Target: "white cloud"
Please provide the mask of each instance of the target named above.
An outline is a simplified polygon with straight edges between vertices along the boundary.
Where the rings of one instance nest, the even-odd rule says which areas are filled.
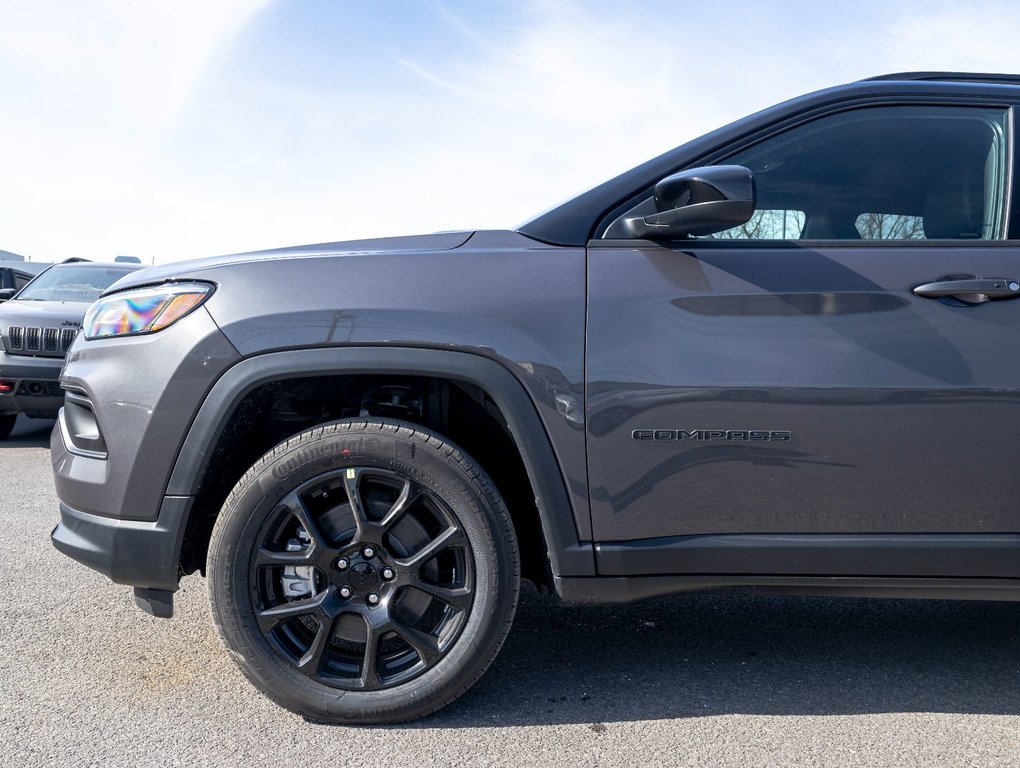
[[[336,63],[336,78],[280,79],[236,65],[231,43],[267,3],[256,0],[192,0],[164,3],[100,0],[40,3],[0,0],[0,86],[9,120],[0,121],[0,146],[18,150],[5,158],[0,197],[0,247],[48,258],[134,253],[163,260],[301,242],[468,227],[511,226],[534,212],[720,124],[804,91],[886,71],[929,68],[1017,71],[1011,37],[1020,16],[1009,4],[966,9],[926,4],[795,4],[780,11],[751,3],[726,6],[544,2],[514,4],[511,21],[496,25],[470,21],[478,6],[440,6],[436,21],[445,45],[425,46],[415,53],[379,46],[368,61]],[[247,60],[257,60],[259,51],[243,50]]]
[[[122,250],[122,233],[151,227],[165,201],[150,198],[149,216],[140,203],[151,192],[148,172],[160,142],[217,56],[254,12],[266,4],[265,0],[182,0],[138,3],[131,0],[94,0],[28,3],[6,0],[0,3],[0,85],[5,117],[0,123],[0,143],[4,172],[0,188],[0,247],[44,258],[60,259],[72,255],[111,257]]]

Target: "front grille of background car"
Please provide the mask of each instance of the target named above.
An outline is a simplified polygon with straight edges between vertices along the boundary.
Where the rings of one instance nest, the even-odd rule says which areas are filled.
[[[77,333],[77,328],[44,328],[17,326],[10,326],[7,330],[8,350],[15,354],[36,353],[49,356],[63,356],[74,341]]]

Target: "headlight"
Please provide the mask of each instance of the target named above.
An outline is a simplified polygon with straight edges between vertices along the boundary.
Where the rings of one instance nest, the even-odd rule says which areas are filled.
[[[160,286],[127,290],[101,298],[91,305],[86,313],[83,325],[84,334],[87,339],[132,335],[155,332],[167,327],[186,315],[203,303],[211,292],[212,286],[201,283],[168,283]]]

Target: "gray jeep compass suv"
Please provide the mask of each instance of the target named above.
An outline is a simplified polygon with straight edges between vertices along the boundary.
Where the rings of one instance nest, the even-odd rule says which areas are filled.
[[[51,446],[61,517],[52,539],[59,550],[126,585],[149,613],[168,617],[182,575],[207,574],[215,622],[233,657],[249,679],[272,699],[314,720],[351,723],[390,722],[420,717],[454,700],[484,673],[510,629],[522,577],[566,601],[619,602],[710,588],[858,595],[1020,600],[1020,284],[1020,226],[1013,140],[1020,76],[916,73],[881,77],[796,98],[672,150],[511,231],[477,231],[298,247],[145,269],[123,278],[90,307],[61,378],[65,400]]]

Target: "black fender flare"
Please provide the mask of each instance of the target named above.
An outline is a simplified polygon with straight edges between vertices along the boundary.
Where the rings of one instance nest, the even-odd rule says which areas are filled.
[[[422,348],[364,346],[319,348],[273,352],[248,357],[228,369],[211,388],[190,427],[177,458],[165,492],[170,497],[194,497],[210,460],[212,450],[243,397],[257,387],[281,379],[329,375],[394,373],[460,380],[482,388],[493,400],[507,419],[511,435],[518,446],[535,495],[553,576],[595,576],[593,544],[579,539],[564,477],[540,416],[522,383],[506,367],[492,359],[470,353]]]

